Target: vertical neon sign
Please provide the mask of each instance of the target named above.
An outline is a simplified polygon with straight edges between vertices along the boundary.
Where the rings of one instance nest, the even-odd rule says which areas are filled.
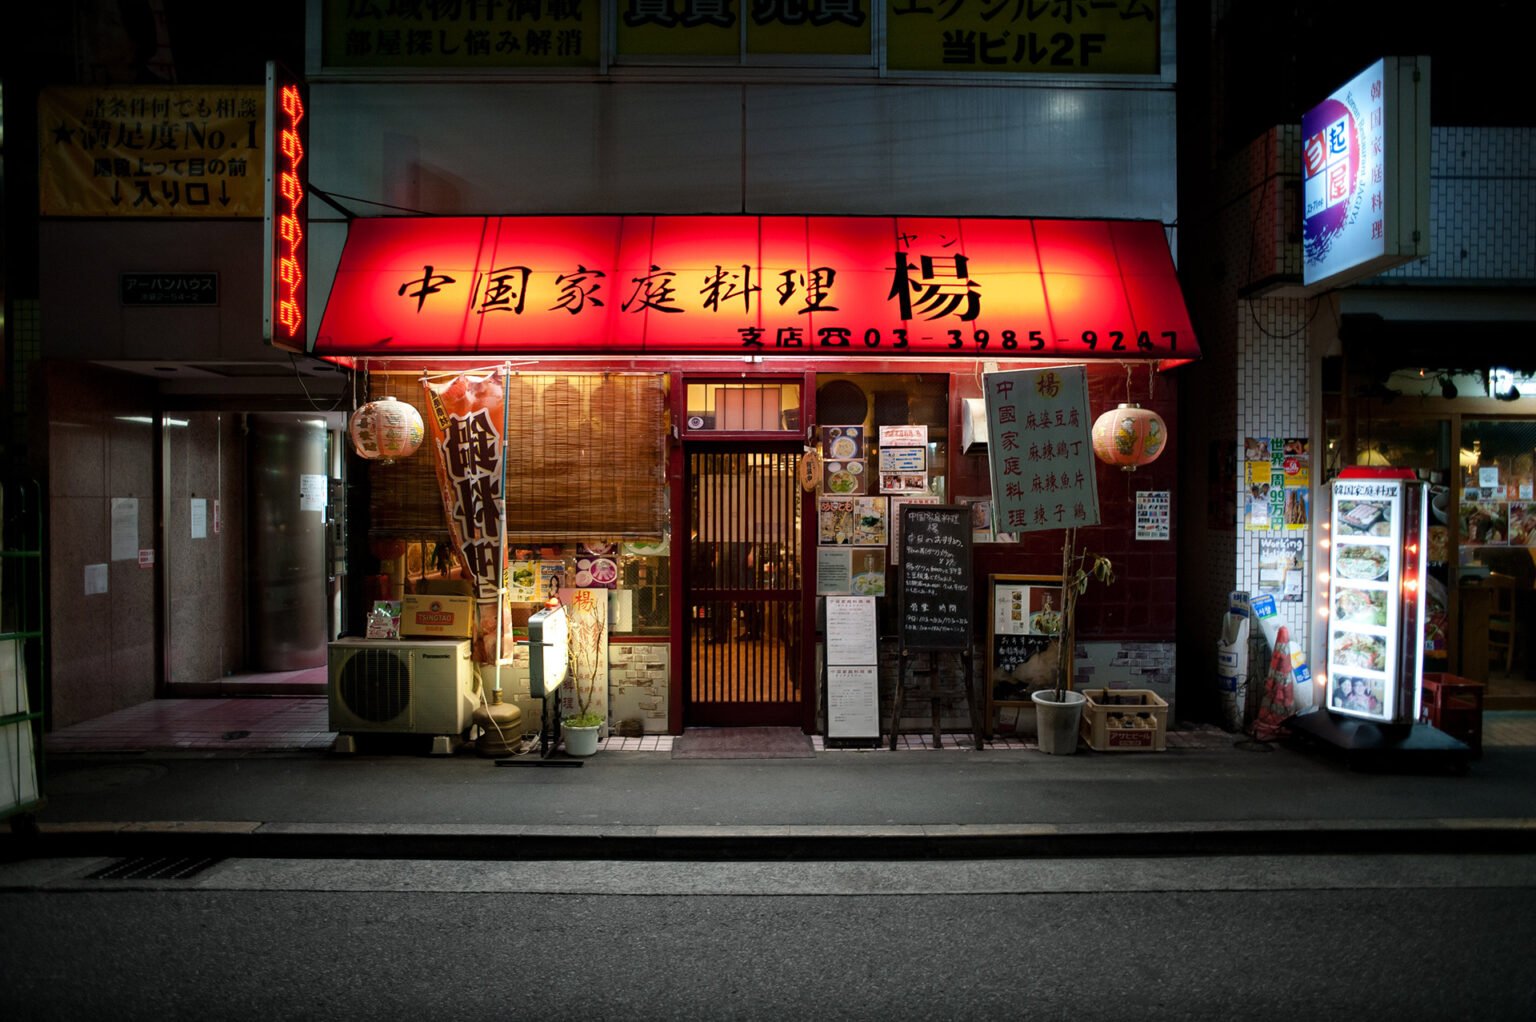
[[[305,190],[299,174],[299,166],[305,155],[303,143],[298,127],[305,115],[305,109],[297,84],[285,84],[281,91],[278,192],[280,203],[277,220],[279,247],[277,254],[277,283],[275,317],[285,339],[302,339],[304,319],[305,268],[303,264],[304,231],[301,216]]]
[[[297,351],[306,350],[307,255],[306,236],[307,187],[302,166],[306,156],[307,111],[301,82],[274,62],[270,62],[267,75],[266,226],[266,286],[265,337],[275,345]]]

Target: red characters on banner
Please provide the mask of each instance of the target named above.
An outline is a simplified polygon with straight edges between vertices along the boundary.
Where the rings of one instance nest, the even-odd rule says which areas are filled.
[[[503,512],[502,469],[505,447],[501,429],[503,414],[503,383],[497,375],[465,375],[444,384],[423,381],[429,406],[437,473],[452,542],[473,583],[477,608],[473,658],[480,663],[494,662],[497,653],[496,632],[498,619],[503,631],[502,651],[509,656],[512,642],[507,615],[498,613],[498,593],[507,564],[506,552],[500,532]]]

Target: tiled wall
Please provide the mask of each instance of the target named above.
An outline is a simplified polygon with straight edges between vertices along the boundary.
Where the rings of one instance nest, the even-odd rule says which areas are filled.
[[[663,642],[644,643],[612,643],[609,648],[609,721],[615,728],[623,721],[640,720],[645,734],[666,734],[668,727],[669,646]]]
[[[1528,128],[1464,127],[1434,127],[1431,138],[1431,252],[1425,259],[1386,271],[1381,278],[1396,283],[1418,279],[1466,282],[1485,281],[1509,285],[1536,282],[1536,132]]]
[[[623,720],[640,720],[645,734],[666,734],[669,699],[670,648],[666,643],[654,642],[639,643],[610,642],[607,649],[608,693],[607,713],[610,727],[616,729]],[[523,734],[536,734],[539,730],[542,710],[539,701],[529,697],[529,656],[527,643],[520,643],[513,649],[513,663],[503,671],[501,682],[504,700],[516,703],[522,711]],[[494,683],[494,676],[482,672],[482,679],[488,691]]]
[[[48,362],[42,367],[46,409],[49,524],[45,553],[49,576],[48,644],[51,712],[50,727],[63,727],[154,698],[155,642],[154,571],[139,566],[137,548],[155,548],[155,493],[151,425],[125,422],[116,417],[140,414],[155,403],[151,388],[137,380],[83,366]],[[115,496],[138,499],[137,544],[133,558],[111,560],[112,500]],[[87,565],[107,565],[107,592],[88,595],[84,591]]]

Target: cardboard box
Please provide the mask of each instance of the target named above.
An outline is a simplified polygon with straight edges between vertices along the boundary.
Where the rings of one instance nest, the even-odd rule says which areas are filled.
[[[1086,700],[1080,727],[1081,736],[1095,751],[1164,751],[1166,747],[1167,703],[1153,691],[1142,689],[1101,689],[1082,690]]]
[[[400,630],[401,637],[428,638],[472,638],[474,629],[474,600],[467,596],[429,595],[407,595],[403,597]]]

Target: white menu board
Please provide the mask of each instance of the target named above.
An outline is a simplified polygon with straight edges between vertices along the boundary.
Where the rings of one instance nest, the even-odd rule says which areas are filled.
[[[1328,619],[1328,683],[1325,703],[1332,712],[1377,721],[1390,721],[1396,701],[1395,688],[1401,654],[1396,641],[1399,631],[1403,503],[1401,483],[1390,480],[1338,480],[1332,483],[1334,503],[1330,528],[1330,585]]]
[[[871,665],[828,665],[826,679],[827,707],[826,714],[828,738],[879,738],[879,720],[877,666]]]
[[[829,665],[870,665],[878,663],[878,644],[875,597],[863,596],[830,596],[826,598],[826,660]]]

